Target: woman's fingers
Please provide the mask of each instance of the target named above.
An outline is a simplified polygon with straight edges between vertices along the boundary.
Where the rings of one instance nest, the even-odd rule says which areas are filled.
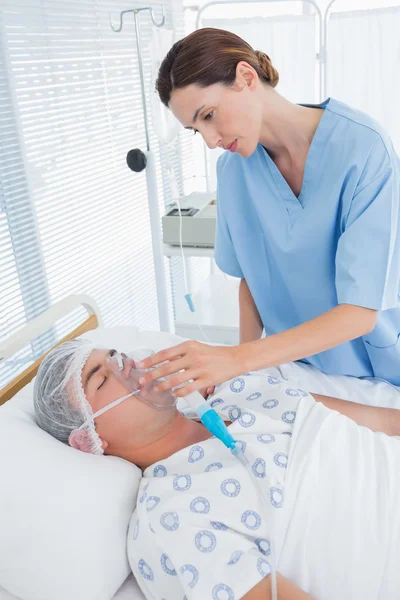
[[[179,388],[179,389],[174,390],[174,395],[179,398],[187,396],[193,392],[198,390],[204,387],[204,380],[203,380],[199,378],[199,379],[193,381],[189,383],[189,382],[184,386]]]
[[[151,368],[162,363],[166,361],[172,361],[178,359],[182,354],[181,349],[191,342],[184,342],[184,343],[162,350],[138,363],[137,367],[140,369],[146,369]]]
[[[155,391],[164,392],[190,382],[190,380],[195,380],[200,376],[196,373],[193,373],[184,371],[173,376],[169,378],[163,382],[158,382],[154,389]],[[181,396],[180,391],[180,386],[179,389],[174,389],[174,395]],[[198,389],[198,387],[195,388]]]
[[[139,385],[145,385],[161,378],[168,378],[164,382],[157,381],[156,386],[160,391],[166,391],[181,385],[180,389],[175,389],[174,393],[178,398],[205,387],[209,394],[214,392],[214,384],[219,381],[228,379],[243,371],[240,357],[237,351],[231,347],[219,347],[211,346],[195,341],[189,341],[158,353],[139,364],[138,368],[150,368],[161,362],[170,361],[159,366],[152,371],[143,375],[139,379]]]
[[[162,382],[168,385],[163,389],[170,389],[174,384],[170,385],[171,380],[170,376],[182,370],[183,371],[185,367],[185,360],[181,358],[174,361],[162,365],[156,369],[142,375],[141,376],[138,381],[140,385],[144,385],[149,384],[161,378],[167,378],[168,376],[167,382]]]

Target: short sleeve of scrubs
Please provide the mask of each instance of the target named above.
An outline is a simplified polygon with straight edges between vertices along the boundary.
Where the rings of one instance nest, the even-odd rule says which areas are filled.
[[[224,157],[223,155],[218,159],[217,166],[217,179],[218,183],[217,196],[217,219],[215,243],[215,260],[218,266],[221,270],[229,275],[240,278],[244,278],[241,268],[239,264],[232,240],[225,214],[227,201],[223,194],[232,187],[224,184],[223,163]]]
[[[351,304],[377,310],[384,310],[397,307],[400,275],[399,192],[399,180],[397,159],[393,153],[392,159],[380,137],[378,137],[372,148],[352,199],[343,232],[339,239],[336,256],[336,290],[339,304]]]

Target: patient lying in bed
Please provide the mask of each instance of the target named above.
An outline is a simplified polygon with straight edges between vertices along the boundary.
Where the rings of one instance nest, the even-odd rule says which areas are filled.
[[[283,380],[260,373],[247,374],[218,386],[209,402],[228,424],[232,436],[239,441],[252,466],[253,479],[241,463],[188,412],[176,408],[172,396],[163,397],[164,407],[152,401],[153,389],[142,389],[138,395],[129,394],[123,380],[115,376],[108,357],[115,352],[96,349],[88,342],[78,340],[59,347],[43,361],[36,379],[34,397],[38,424],[61,441],[81,450],[115,455],[137,464],[144,471],[141,487],[128,534],[128,554],[132,570],[146,597],[167,600],[187,599],[254,600],[270,598],[270,573],[273,556],[278,572],[278,599],[283,600],[359,600],[396,600],[400,589],[400,512],[398,500],[400,489],[400,443],[386,435],[372,432],[316,401],[311,395]],[[130,378],[135,370],[134,360],[123,355],[121,369],[123,377]],[[255,480],[267,490],[270,505],[264,506],[255,487]]]

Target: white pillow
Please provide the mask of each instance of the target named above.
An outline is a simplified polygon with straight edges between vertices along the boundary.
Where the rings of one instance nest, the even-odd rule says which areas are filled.
[[[141,471],[134,465],[118,458],[84,454],[59,442],[41,430],[35,423],[32,400],[33,382],[0,409],[0,586],[23,600],[110,600],[130,573],[126,555],[126,537],[129,521],[135,506]],[[142,346],[156,350],[181,342],[181,337],[157,332],[141,333],[134,327],[120,327],[103,330],[99,329],[85,335],[98,345],[128,351]]]

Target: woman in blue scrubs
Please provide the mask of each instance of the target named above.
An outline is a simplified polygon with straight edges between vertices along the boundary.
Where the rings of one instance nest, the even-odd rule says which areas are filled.
[[[218,161],[218,212],[215,257],[218,266],[225,272],[240,279],[240,346],[226,348],[188,342],[158,354],[143,363],[146,368],[166,360],[172,361],[149,375],[152,379],[185,370],[160,385],[166,388],[194,380],[176,393],[180,396],[248,371],[300,360],[310,363],[325,373],[379,378],[400,386],[400,313],[399,162],[388,134],[370,117],[333,99],[328,99],[320,105],[298,105],[290,103],[275,91],[278,75],[267,55],[253,50],[244,40],[229,32],[213,29],[200,29],[175,44],[162,63],[157,84],[160,97],[185,127],[201,134],[209,148],[223,147],[227,150]],[[263,328],[267,336],[260,340]]]

